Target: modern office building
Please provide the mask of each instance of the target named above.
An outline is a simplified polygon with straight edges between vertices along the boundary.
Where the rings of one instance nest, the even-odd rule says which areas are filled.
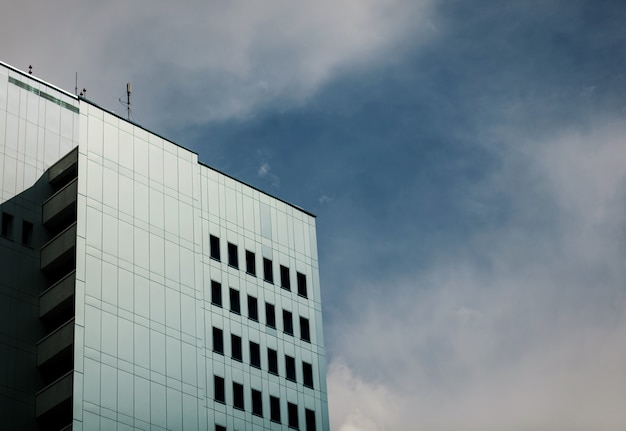
[[[0,62],[0,430],[248,430],[279,429],[325,430],[329,428],[315,222],[315,216],[200,163],[196,154],[78,97]]]

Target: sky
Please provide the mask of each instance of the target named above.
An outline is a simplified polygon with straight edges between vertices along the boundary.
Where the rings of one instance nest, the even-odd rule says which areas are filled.
[[[527,0],[522,2],[438,0],[199,1],[86,1],[0,0],[0,60],[25,70],[32,64],[34,75],[68,90],[87,88],[87,98],[124,116],[125,82],[132,81],[132,120],[198,153],[202,162],[316,214],[332,430],[342,431],[421,430],[626,430],[626,161],[626,5],[621,1]]]

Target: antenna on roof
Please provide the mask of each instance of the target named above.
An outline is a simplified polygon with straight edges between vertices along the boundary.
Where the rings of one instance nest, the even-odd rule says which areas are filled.
[[[131,119],[131,107],[130,109],[131,104],[130,100],[131,90],[131,84],[132,83],[128,82],[126,87],[127,89],[127,114],[129,122]]]
[[[75,95],[78,95],[78,74],[76,71],[75,76]]]
[[[28,72],[31,76],[32,74],[32,65],[29,65],[29,72]]]

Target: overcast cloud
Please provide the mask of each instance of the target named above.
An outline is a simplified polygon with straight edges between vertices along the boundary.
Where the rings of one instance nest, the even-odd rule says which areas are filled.
[[[626,236],[626,10],[621,1],[531,0],[522,2],[437,0],[208,2],[46,2],[3,2],[0,15],[0,59],[25,70],[31,63],[37,76],[71,91],[76,70],[89,98],[106,108],[126,112],[118,100],[131,80],[134,120],[197,152],[201,161],[317,214],[331,422],[334,431],[408,430],[600,430],[626,430]]]

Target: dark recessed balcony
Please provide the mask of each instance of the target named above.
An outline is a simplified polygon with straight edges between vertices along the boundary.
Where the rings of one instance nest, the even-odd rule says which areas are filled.
[[[58,271],[65,270],[64,272],[68,272],[73,268],[75,261],[76,235],[76,224],[75,222],[42,247],[41,252],[41,270],[47,273],[53,273]]]
[[[55,227],[69,224],[76,220],[76,212],[77,190],[78,179],[76,178],[44,202],[42,209],[42,223],[47,227]]]
[[[57,186],[61,185],[77,177],[78,173],[77,164],[78,166],[78,148],[77,147],[48,169],[48,180],[50,184]]]

